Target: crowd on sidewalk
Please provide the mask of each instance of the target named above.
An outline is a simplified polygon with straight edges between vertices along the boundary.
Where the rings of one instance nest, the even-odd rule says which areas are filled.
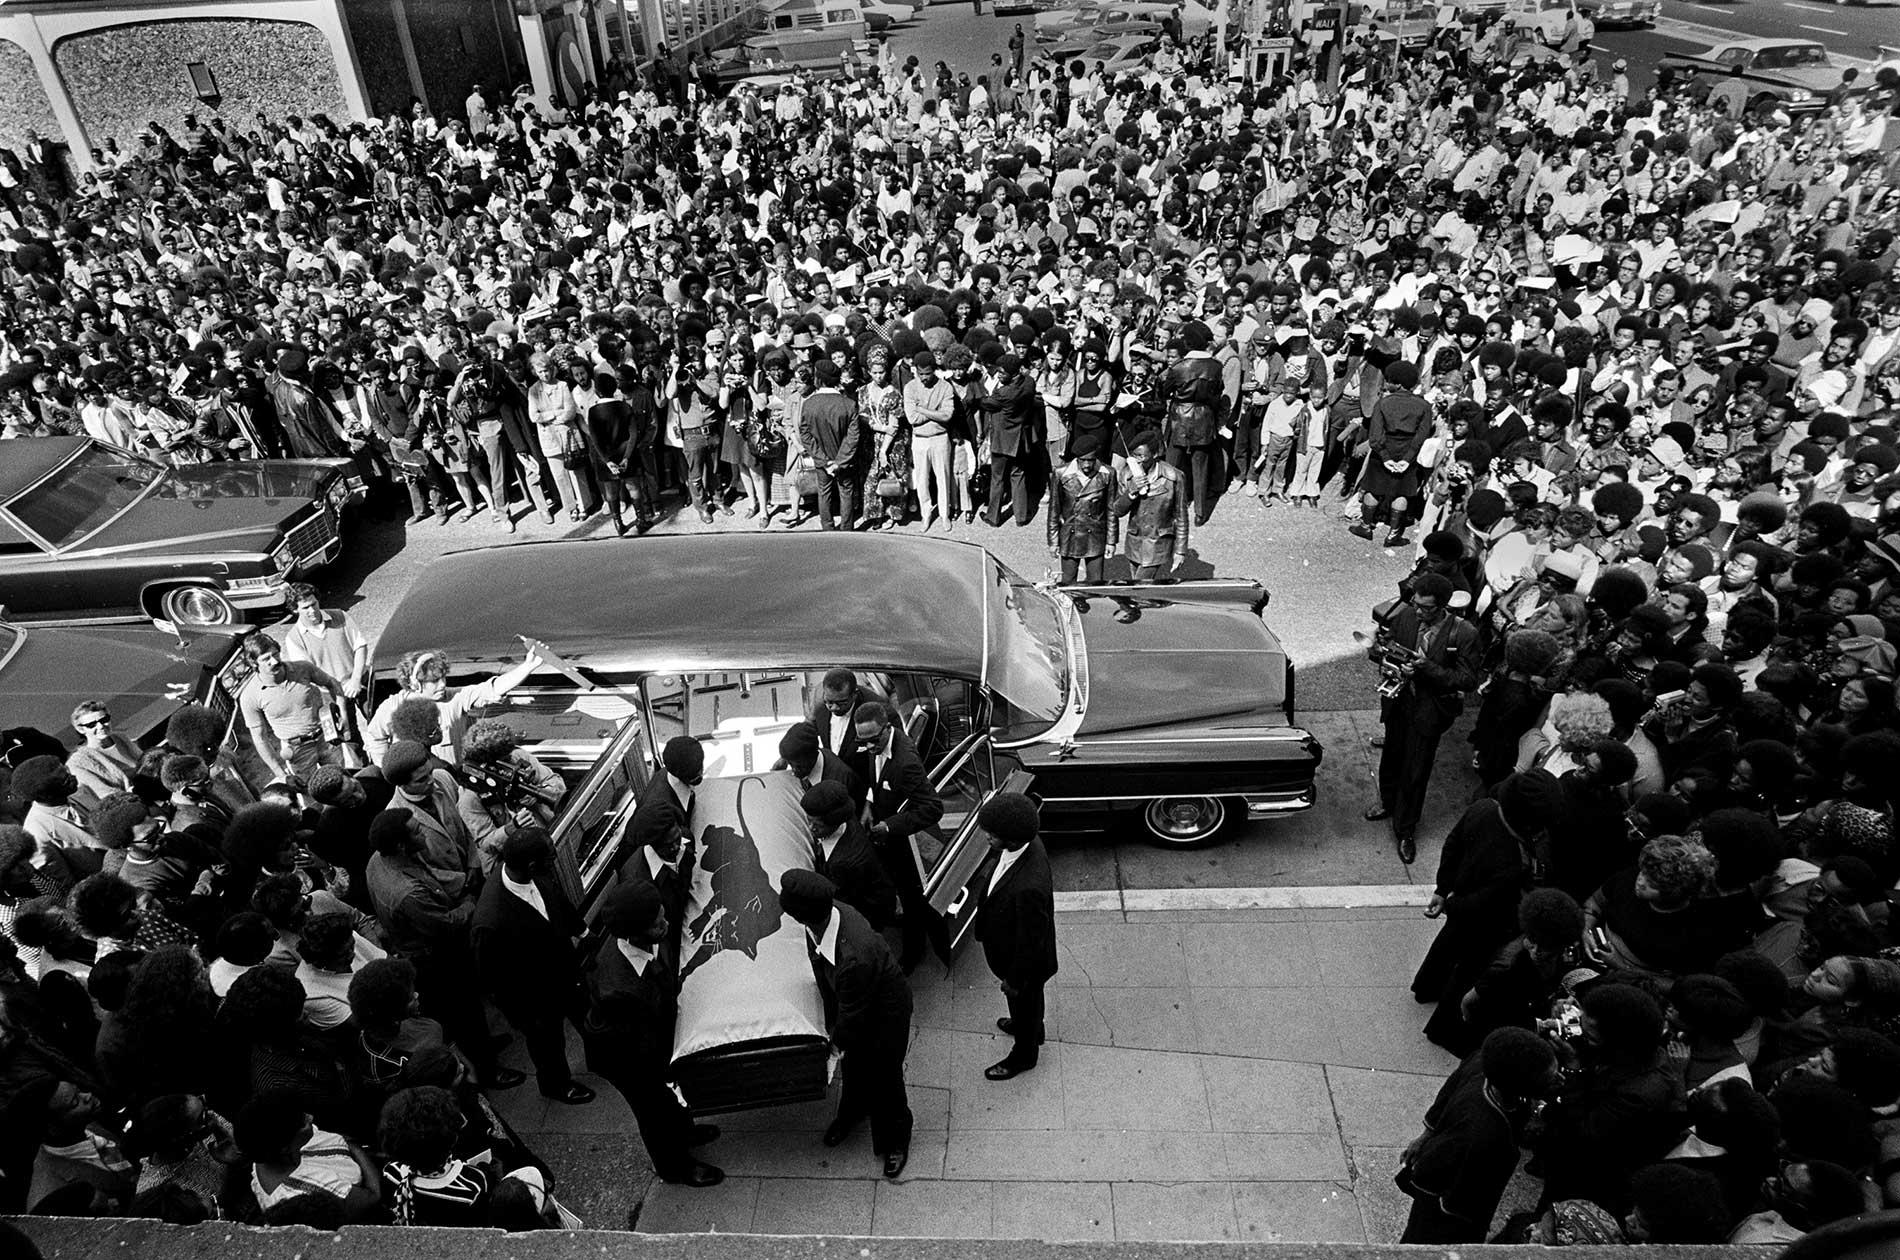
[[[620,82],[563,110],[471,92],[460,117],[192,119],[101,150],[82,175],[0,159],[0,423],[9,437],[83,433],[167,462],[348,455],[425,517],[604,512],[623,533],[672,510],[735,523],[858,528],[1043,526],[1064,578],[1097,580],[1119,546],[1135,578],[1167,578],[1211,515],[1342,505],[1359,537],[1421,553],[1372,650],[1389,685],[1380,802],[1408,861],[1433,754],[1483,680],[1472,766],[1486,790],[1449,836],[1432,910],[1446,933],[1418,976],[1435,1038],[1473,1057],[1447,1087],[1405,1169],[1418,1237],[1481,1237],[1524,1139],[1536,1146],[1547,1211],[1516,1227],[1554,1236],[1781,1237],[1877,1203],[1891,1178],[1900,1072],[1889,928],[1900,601],[1900,285],[1891,75],[1783,107],[1695,77],[1634,94],[1620,62],[1503,38],[1480,22],[1397,58],[1361,42],[1256,85],[1215,74],[1206,43],[1166,40],[1139,74],[997,56],[988,75],[882,60],[833,79],[714,93],[691,79]],[[551,925],[543,823],[562,786],[495,726],[468,721],[536,665],[451,694],[438,657],[404,661],[402,688],[359,732],[372,767],[345,772],[334,718],[362,694],[360,635],[313,600],[283,642],[251,640],[258,673],[234,742],[215,713],[187,706],[151,751],[112,736],[110,697],[80,706],[71,732],[15,733],[0,846],[0,1203],[42,1211],[560,1224],[545,1172],[483,1097],[523,1079],[498,1063],[479,988],[505,989],[539,1067],[569,1012],[518,999],[533,987],[477,943],[483,897],[514,896]],[[670,1175],[711,1183],[686,1146],[710,1135],[673,1124]],[[615,920],[633,945],[665,923],[648,897]],[[1041,1019],[1010,993],[1020,1072]],[[825,891],[794,894],[822,955]],[[591,1091],[547,1068],[542,1092],[581,1105]]]

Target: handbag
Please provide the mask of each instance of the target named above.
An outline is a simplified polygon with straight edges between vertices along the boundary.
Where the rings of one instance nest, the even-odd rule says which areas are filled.
[[[762,462],[773,462],[783,456],[788,446],[785,436],[769,424],[756,421],[746,427],[744,436],[747,444],[753,455]]]
[[[571,469],[584,467],[588,462],[588,453],[586,441],[578,429],[569,424],[562,428],[561,446],[559,459],[564,466]]]
[[[908,493],[908,487],[902,479],[894,476],[887,476],[877,480],[874,487],[876,496],[881,499],[894,500],[900,500],[906,497]]]
[[[824,478],[818,469],[807,464],[800,467],[795,474],[794,483],[797,495],[801,498],[818,496],[823,488]]]

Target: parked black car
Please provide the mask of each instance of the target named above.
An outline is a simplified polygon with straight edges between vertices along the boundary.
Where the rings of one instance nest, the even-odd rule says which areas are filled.
[[[170,467],[85,437],[11,439],[0,446],[0,602],[10,619],[124,620],[146,618],[182,625],[232,625],[251,613],[282,609],[289,580],[335,559],[341,550],[344,508],[365,496],[364,481],[348,459],[228,461]]]
[[[0,623],[0,729],[31,728],[74,747],[77,738],[69,723],[72,710],[83,700],[102,700],[111,707],[115,731],[145,749],[160,743],[170,716],[184,703],[204,703],[229,720],[235,715],[236,697],[251,674],[250,660],[238,649],[251,628],[198,630],[181,635],[144,626],[65,627]]]

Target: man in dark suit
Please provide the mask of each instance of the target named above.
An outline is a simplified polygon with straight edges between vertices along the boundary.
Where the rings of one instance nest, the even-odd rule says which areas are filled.
[[[860,755],[866,759],[869,784],[869,836],[898,892],[903,908],[902,964],[907,973],[919,962],[927,943],[947,966],[951,959],[946,925],[925,899],[910,837],[920,832],[933,833],[943,814],[943,803],[929,781],[921,761],[907,737],[896,727],[892,708],[880,700],[866,700],[852,715]]]
[[[844,786],[855,804],[862,809],[868,789],[861,776],[838,754],[824,746],[817,727],[809,722],[800,722],[789,729],[781,739],[779,749],[782,768],[789,769],[798,780],[801,791],[823,782],[834,782]],[[855,730],[847,723],[851,739],[855,741]]]
[[[842,784],[825,780],[805,790],[800,802],[813,838],[813,869],[833,882],[838,900],[858,911],[881,934],[898,923],[898,894],[857,814],[859,810]]]
[[[986,417],[991,456],[991,480],[987,520],[991,527],[999,526],[1005,490],[1011,498],[1013,518],[1017,527],[1029,524],[1034,508],[1029,477],[1032,459],[1042,448],[1042,399],[1016,354],[1005,354],[998,360],[988,392],[976,404]]]
[[[975,920],[974,931],[983,946],[986,962],[999,981],[1010,1013],[997,1021],[999,1029],[1014,1038],[1010,1054],[984,1071],[987,1080],[1005,1081],[1036,1066],[1044,1036],[1044,985],[1057,973],[1052,872],[1046,850],[1038,839],[1039,819],[1035,802],[1020,793],[999,793],[979,808],[978,821],[987,833],[996,856]]]
[[[799,423],[801,448],[819,473],[818,513],[822,530],[852,529],[857,516],[858,503],[856,466],[861,424],[856,403],[840,391],[841,371],[834,363],[822,358],[813,368],[816,390],[803,401]],[[834,526],[833,513],[837,513],[838,523]]]
[[[852,719],[858,704],[878,698],[859,686],[852,670],[839,668],[827,671],[823,677],[817,702],[807,718],[819,736],[822,747],[840,758],[864,782],[868,783],[867,758],[860,752]]]
[[[686,904],[689,899],[695,853],[678,814],[662,801],[637,808],[629,823],[624,844],[633,851],[620,862],[619,877],[620,885],[642,885],[654,888],[660,895],[670,922],[675,928],[684,921]]]
[[[637,810],[650,808],[661,815],[674,818],[683,832],[690,835],[695,789],[703,781],[705,756],[703,747],[691,736],[680,735],[670,738],[661,750],[661,772],[650,779],[639,795]]]
[[[721,1183],[723,1171],[696,1158],[691,1150],[718,1137],[716,1126],[697,1124],[668,1086],[678,997],[677,954],[669,945],[670,927],[659,893],[649,886],[621,885],[606,895],[598,922],[608,935],[592,958],[586,973],[587,1010],[582,1029],[589,1067],[610,1082],[629,1103],[658,1176],[667,1181],[701,1188]]]
[[[1419,658],[1399,671],[1404,685],[1397,695],[1383,700],[1384,743],[1379,768],[1379,802],[1365,812],[1366,821],[1391,820],[1399,857],[1408,865],[1416,859],[1415,833],[1441,736],[1462,712],[1465,693],[1474,689],[1479,681],[1477,633],[1469,623],[1449,615],[1447,608],[1454,588],[1443,576],[1428,572],[1417,579],[1411,601],[1395,610],[1380,628],[1379,640],[1418,651]]]
[[[554,848],[545,828],[529,825],[513,832],[502,842],[500,878],[487,881],[478,899],[470,932],[479,976],[501,1011],[523,1035],[543,1095],[573,1106],[593,1101],[595,1092],[573,1080],[567,1057],[565,1027],[570,1019],[578,1026],[585,1018],[577,940],[586,926],[554,875]]]
[[[885,940],[851,906],[837,903],[835,886],[822,875],[796,868],[786,871],[780,886],[780,907],[807,930],[815,975],[823,994],[833,1042],[841,1049],[839,1111],[822,1138],[827,1147],[839,1146],[862,1119],[870,1118],[874,1151],[883,1161],[884,1176],[896,1179],[907,1164],[913,1118],[907,1100],[903,1071],[910,1035],[913,996]]]

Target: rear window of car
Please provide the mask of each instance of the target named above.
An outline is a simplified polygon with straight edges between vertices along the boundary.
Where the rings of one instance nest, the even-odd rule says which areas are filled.
[[[164,474],[162,468],[133,456],[96,446],[86,450],[46,480],[6,502],[5,510],[23,527],[55,549],[71,545],[96,531],[137,499]]]

